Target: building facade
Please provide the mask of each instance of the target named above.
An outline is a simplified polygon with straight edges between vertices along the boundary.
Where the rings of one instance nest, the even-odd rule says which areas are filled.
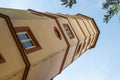
[[[57,13],[59,14],[57,14],[46,12],[40,12],[30,9],[26,10],[10,9],[4,8],[0,8],[0,60],[0,80],[52,80],[55,76],[59,74],[70,64],[80,56],[87,50],[95,47],[98,37],[100,32],[93,18],[80,14],[73,15]]]

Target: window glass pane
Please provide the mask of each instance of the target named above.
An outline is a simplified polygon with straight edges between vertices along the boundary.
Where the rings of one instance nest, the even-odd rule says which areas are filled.
[[[28,48],[34,46],[32,42],[33,41],[25,41],[27,42],[22,42],[22,45],[25,47],[23,48]]]
[[[74,37],[71,31],[70,30],[69,26],[68,25],[64,25],[64,27],[66,31],[66,33],[67,33],[69,38],[71,39],[74,38]]]
[[[25,33],[21,34],[17,34],[19,39],[22,40],[24,40],[29,39],[28,35]]]

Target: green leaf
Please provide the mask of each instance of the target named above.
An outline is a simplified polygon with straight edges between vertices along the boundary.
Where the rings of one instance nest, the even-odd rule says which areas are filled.
[[[103,9],[107,11],[105,15],[104,16],[103,21],[104,19],[104,22],[108,23],[109,21],[113,16],[118,14],[120,10],[120,0],[106,0],[105,4],[104,2],[103,5]]]

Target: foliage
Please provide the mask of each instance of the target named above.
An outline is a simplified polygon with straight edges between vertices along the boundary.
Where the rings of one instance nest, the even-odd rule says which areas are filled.
[[[103,17],[104,22],[108,23],[109,21],[113,16],[118,14],[120,10],[120,0],[106,0],[105,4],[104,2],[103,5],[103,9],[107,11],[105,15],[104,14],[104,19]],[[68,7],[71,8],[75,3],[76,5],[76,0],[61,0],[63,6],[64,5],[66,6],[64,7]],[[119,22],[120,20],[120,15],[119,17]]]
[[[73,5],[74,4],[76,4],[76,0],[61,0],[63,6],[64,4],[66,8],[67,7],[71,8]]]
[[[109,21],[113,16],[118,14],[120,10],[120,0],[106,0],[105,4],[104,2],[103,5],[103,9],[107,11],[106,14],[105,13],[103,20],[104,18],[104,22],[108,23]],[[120,18],[119,19],[120,21]]]

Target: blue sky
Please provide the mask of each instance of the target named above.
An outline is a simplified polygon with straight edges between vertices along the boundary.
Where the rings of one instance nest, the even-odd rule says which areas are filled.
[[[120,80],[120,52],[120,24],[118,18],[118,16],[113,17],[113,18],[108,24],[104,23],[103,22],[103,16],[105,13],[104,9],[103,11],[102,8],[102,3],[106,0],[89,0],[91,1],[85,0],[76,0],[78,1],[77,4],[72,7],[72,9],[66,8],[63,6],[61,6],[61,4],[60,0],[0,0],[0,7],[9,8],[25,9],[29,9],[29,8],[43,12],[48,12],[70,14],[75,14],[80,13],[88,16],[94,18],[101,32],[97,43],[95,48],[91,49],[87,51],[80,57],[68,67],[59,75],[53,80]]]

